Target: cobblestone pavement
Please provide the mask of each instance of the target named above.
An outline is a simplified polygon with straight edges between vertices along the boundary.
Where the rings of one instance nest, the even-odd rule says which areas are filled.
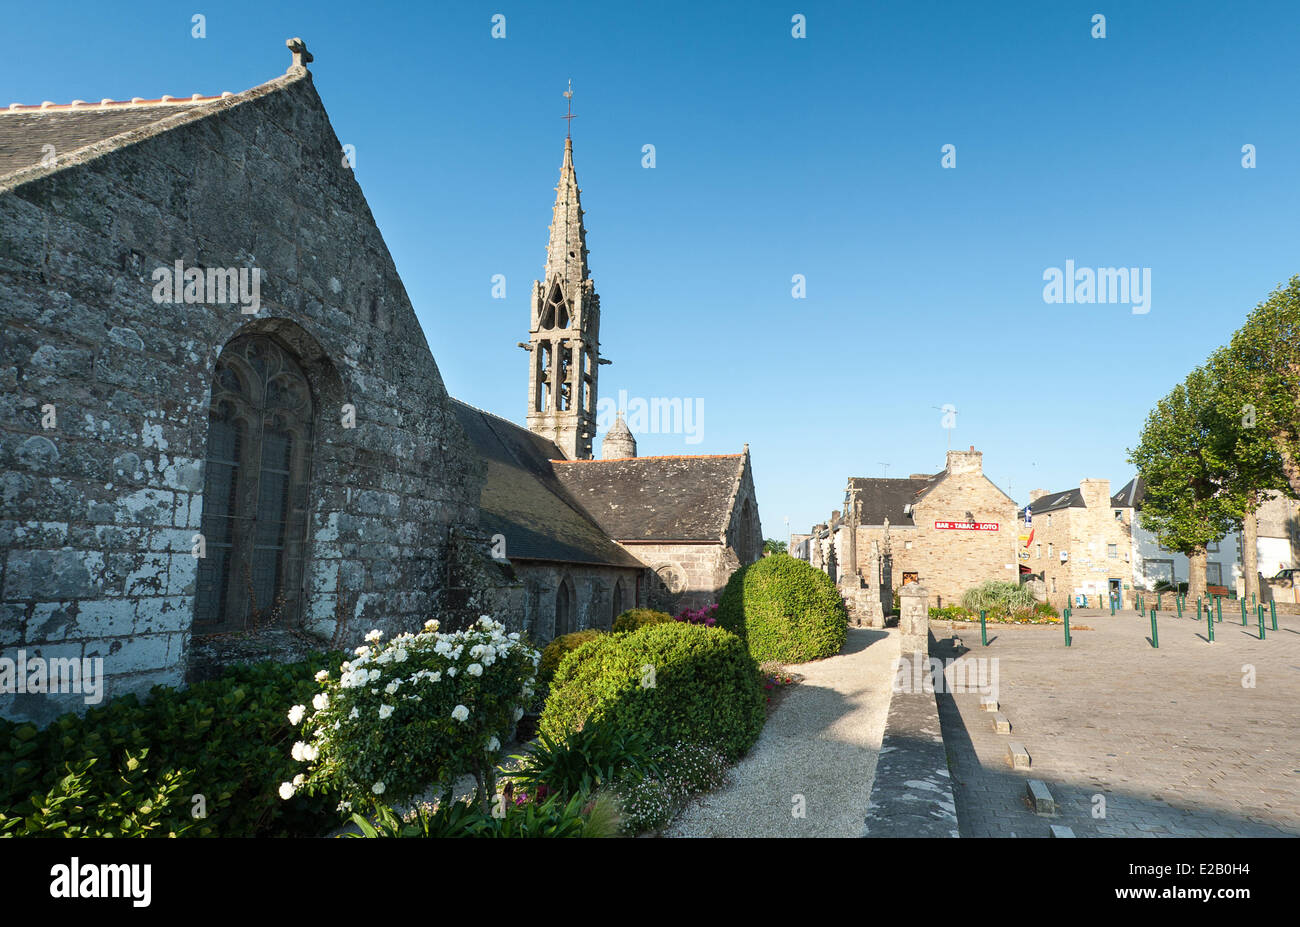
[[[1072,618],[1073,638],[1072,647],[1064,647],[1062,627],[989,627],[990,646],[982,648],[978,624],[956,629],[965,657],[996,657],[1000,710],[1012,724],[1011,734],[997,734],[975,691],[937,695],[951,771],[961,836],[1048,836],[1051,824],[1069,825],[1077,836],[1300,836],[1300,617],[1278,615],[1279,629],[1260,640],[1256,623],[1245,627],[1227,611],[1215,627],[1215,643],[1206,641],[1206,623],[1164,612],[1158,616],[1159,650],[1150,647],[1150,621],[1131,611],[1114,616],[1081,609]],[[1026,779],[1045,780],[1059,807],[1055,817],[1035,816],[1024,799]],[[1008,742],[1024,743],[1031,758],[1030,769],[1013,769],[1006,759]],[[934,622],[931,631],[940,644],[933,656],[954,657],[947,622]],[[1097,795],[1104,799],[1104,816],[1094,816]],[[1242,685],[1251,666],[1255,675],[1253,689]]]

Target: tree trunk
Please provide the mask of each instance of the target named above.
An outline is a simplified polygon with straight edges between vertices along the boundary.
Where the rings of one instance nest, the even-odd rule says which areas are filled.
[[[1189,563],[1189,573],[1187,599],[1191,601],[1206,596],[1207,550],[1203,545],[1188,553]]]
[[[1245,581],[1245,597],[1254,601],[1259,600],[1258,543],[1257,509],[1253,498],[1243,520],[1241,537],[1242,549],[1242,565]]]

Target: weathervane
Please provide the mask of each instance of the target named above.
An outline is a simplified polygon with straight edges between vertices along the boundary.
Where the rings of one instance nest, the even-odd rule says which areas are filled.
[[[571,78],[568,82],[568,89],[563,94],[567,102],[568,111],[565,117],[568,128],[566,132],[566,137],[571,137],[571,122],[572,118],[576,118],[576,114],[572,114],[571,107],[571,99],[573,95]]]

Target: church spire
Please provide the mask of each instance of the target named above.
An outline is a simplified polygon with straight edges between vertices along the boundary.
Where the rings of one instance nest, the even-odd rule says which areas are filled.
[[[530,359],[528,429],[555,442],[569,459],[591,459],[595,434],[598,366],[603,363],[599,357],[599,299],[588,273],[585,225],[573,161],[572,138],[566,136],[564,154],[549,233],[544,280],[534,281],[529,344]],[[571,104],[572,89],[565,93]],[[570,108],[566,120],[574,118]]]
[[[573,161],[572,138],[566,137],[564,154],[555,201],[547,251],[546,274],[548,279],[557,276],[571,282],[580,282],[588,278],[586,235],[580,198]]]

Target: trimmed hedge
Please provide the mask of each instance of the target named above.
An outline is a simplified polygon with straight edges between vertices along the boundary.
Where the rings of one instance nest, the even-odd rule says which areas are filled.
[[[622,613],[613,621],[612,631],[617,633],[634,631],[646,626],[670,622],[675,620],[672,616],[665,612],[647,608],[633,608]]]
[[[675,622],[648,626],[629,634],[605,635],[584,644],[556,672],[538,729],[557,741],[591,724],[608,725],[629,733],[644,734],[653,744],[692,743],[713,747],[731,762],[743,755],[758,738],[767,713],[755,666],[740,638],[721,629]]]
[[[804,562],[784,553],[763,558],[733,573],[719,602],[717,621],[720,626],[744,638],[755,662],[801,663],[834,655],[842,649],[847,637],[847,610],[842,598],[828,575]]]
[[[304,770],[289,754],[296,733],[286,716],[286,706],[309,700],[317,687],[313,677],[319,669],[337,670],[343,656],[318,654],[299,664],[269,662],[231,668],[218,678],[181,690],[155,685],[146,703],[129,694],[80,715],[66,714],[43,729],[0,719],[0,833],[81,836],[319,836],[337,823],[337,795],[297,796],[286,802],[277,795],[278,784]],[[207,817],[193,816],[200,807]]]
[[[537,679],[544,685],[548,685],[566,656],[584,644],[603,635],[602,631],[595,629],[587,629],[556,637],[543,649],[537,671]]]

